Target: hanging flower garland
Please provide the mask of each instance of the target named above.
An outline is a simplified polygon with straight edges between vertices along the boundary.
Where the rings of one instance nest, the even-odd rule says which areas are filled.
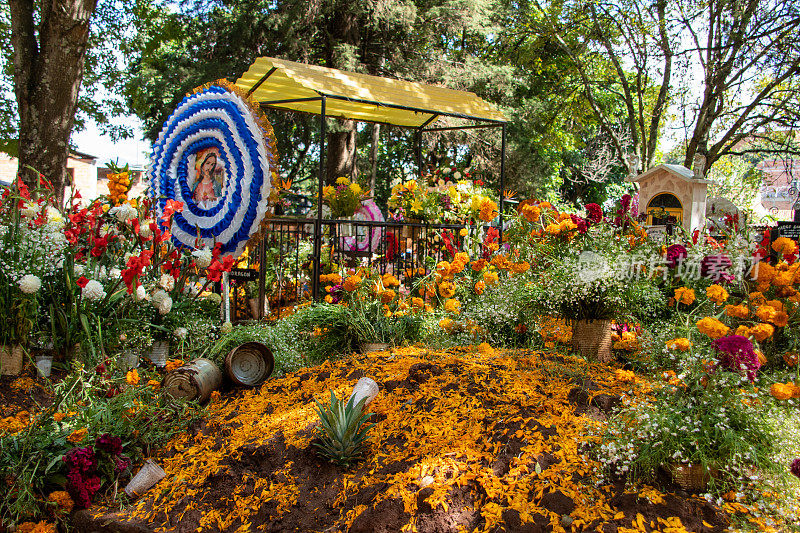
[[[184,204],[183,211],[174,215],[170,230],[175,242],[191,248],[211,247],[221,242],[221,252],[239,257],[250,239],[258,235],[267,211],[270,194],[277,176],[277,145],[272,128],[256,103],[252,102],[234,86],[223,79],[198,88],[185,97],[165,123],[154,145],[149,169],[150,191],[160,212],[164,210],[169,199]]]

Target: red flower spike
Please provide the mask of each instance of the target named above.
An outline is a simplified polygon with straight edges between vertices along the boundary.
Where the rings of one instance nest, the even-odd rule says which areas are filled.
[[[80,276],[76,281],[76,285],[82,289],[87,285],[89,281],[85,276]]]

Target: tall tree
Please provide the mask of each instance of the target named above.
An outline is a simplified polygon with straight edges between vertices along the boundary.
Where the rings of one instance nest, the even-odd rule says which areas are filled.
[[[688,146],[684,163],[689,167],[698,151],[707,157],[707,169],[720,157],[730,152],[746,137],[772,130],[796,127],[800,120],[797,107],[798,87],[789,82],[800,70],[800,8],[797,3],[766,0],[655,1],[631,0],[585,1],[540,3],[534,0],[530,37],[553,39],[568,56],[580,74],[585,97],[602,128],[614,144],[618,160],[632,173],[653,166],[670,105],[677,105]],[[598,96],[598,89],[615,86],[625,107],[624,118],[632,146],[624,146],[614,129],[615,119]]]
[[[61,191],[65,180],[69,138],[84,69],[91,19],[97,0],[60,0],[36,3],[31,0],[10,0],[11,24],[11,38],[14,50],[14,89],[19,113],[19,169],[26,183],[36,183],[39,175],[27,169],[30,167],[46,175],[53,183],[57,191]]]

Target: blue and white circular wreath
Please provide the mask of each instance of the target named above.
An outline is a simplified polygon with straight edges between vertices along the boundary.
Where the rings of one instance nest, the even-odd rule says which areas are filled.
[[[166,122],[154,145],[149,169],[150,191],[159,214],[163,213],[167,200],[183,202],[183,211],[175,214],[170,230],[175,244],[195,248],[222,243],[222,254],[241,255],[249,239],[258,233],[266,213],[273,179],[277,174],[277,156],[276,143],[271,125],[255,106],[249,103],[231,84],[221,81],[197,89],[183,99]],[[189,158],[201,151],[215,148],[226,174],[220,198],[214,204],[201,206],[193,200],[189,176]]]

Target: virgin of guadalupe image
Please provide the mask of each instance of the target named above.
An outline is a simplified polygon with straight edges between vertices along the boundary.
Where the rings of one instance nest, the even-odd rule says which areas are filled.
[[[224,167],[218,163],[218,153],[214,150],[210,150],[197,153],[195,166],[197,171],[196,178],[192,191],[192,198],[196,204],[202,206],[214,202],[220,198],[222,189],[222,184],[224,177]]]

